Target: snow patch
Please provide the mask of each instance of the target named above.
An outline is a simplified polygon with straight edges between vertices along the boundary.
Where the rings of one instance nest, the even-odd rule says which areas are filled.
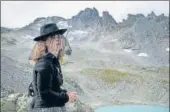
[[[164,49],[169,52],[169,48]]]
[[[131,53],[133,51],[130,49],[124,49],[125,52]]]
[[[29,39],[33,39],[34,37],[30,35],[25,35],[20,38]]]
[[[115,42],[119,39],[113,39],[109,42]]]
[[[70,28],[73,26],[69,26],[67,21],[59,21],[57,24],[57,26],[61,29],[65,29],[66,28],[67,30],[68,26]]]
[[[139,53],[138,56],[144,57],[148,57],[148,54],[146,53]]]
[[[67,37],[68,37],[70,41],[71,39],[71,41],[75,39],[78,40],[79,40],[83,39],[87,36],[88,32],[79,30],[77,30],[69,32]]]
[[[71,37],[67,40],[72,41],[75,39],[72,37]]]
[[[11,94],[7,97],[10,98],[14,98],[14,94]]]
[[[80,30],[76,30],[71,33],[73,33],[77,35],[86,35],[88,32]]]

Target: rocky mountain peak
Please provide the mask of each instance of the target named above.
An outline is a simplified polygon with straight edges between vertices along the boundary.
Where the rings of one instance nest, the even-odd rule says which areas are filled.
[[[33,23],[37,23],[37,22],[47,19],[44,17],[38,17],[40,18],[36,18],[33,22]]]
[[[11,31],[12,29],[7,28],[5,27],[1,27],[1,33],[7,33]]]
[[[97,17],[98,19],[99,15],[99,14],[96,8],[90,9],[92,8],[86,8],[85,10],[81,10],[78,14],[72,17],[72,20],[75,21],[80,21],[85,22],[95,19]]]
[[[77,29],[81,29],[79,28],[84,29],[89,28],[102,29],[100,28],[104,29],[102,28],[106,29],[111,30],[117,26],[117,23],[109,13],[108,11],[103,11],[103,14],[101,18],[99,15],[99,13],[97,9],[95,8],[87,8],[84,10],[80,11],[77,15],[72,17],[71,23],[73,27],[73,28]]]
[[[20,31],[22,31],[32,36],[36,36],[40,34],[35,32],[39,32],[39,29],[42,25],[53,22],[57,24],[59,27],[60,28],[66,28],[69,26],[74,30],[85,30],[97,32],[111,32],[115,29],[119,28],[123,28],[132,27],[135,23],[139,24],[143,24],[145,23],[146,25],[152,21],[153,24],[158,22],[165,28],[163,29],[169,29],[169,17],[167,17],[163,14],[158,16],[153,12],[152,12],[145,17],[143,14],[129,14],[127,15],[127,19],[123,19],[123,22],[119,23],[117,23],[113,17],[108,11],[104,11],[102,12],[102,16],[99,16],[99,13],[97,9],[93,7],[94,8],[86,8],[83,10],[82,10],[76,15],[69,19],[67,19],[60,17],[56,16],[46,17],[40,17],[36,19],[31,23],[27,25],[22,28],[20,28]],[[1,28],[3,32],[8,30],[5,30],[2,28]],[[61,26],[63,27],[60,27]],[[94,30],[91,30],[92,29]]]
[[[151,13],[147,15],[147,17],[150,21],[150,19],[155,19],[156,17],[155,13],[152,11]]]
[[[157,15],[156,20],[157,22],[164,21],[170,21],[168,20],[170,19],[163,14],[162,14],[158,16]]]
[[[103,15],[102,18],[112,23],[118,24],[117,23],[114,19],[109,13],[108,11],[103,11]]]
[[[73,19],[77,17],[78,18],[82,20],[84,19],[91,18],[93,19],[95,17],[99,17],[99,14],[96,8],[91,9],[93,8],[85,8],[87,9],[81,11],[76,15],[78,16],[73,17]]]
[[[117,23],[114,19],[109,13],[108,11],[103,11],[103,14],[101,18],[102,18],[102,23],[106,28],[107,26],[107,30],[109,28],[110,29],[115,28],[117,25]]]
[[[146,17],[142,14],[135,14],[137,15],[132,14],[128,14],[128,16],[127,20],[132,20],[134,23],[137,19],[138,20]]]
[[[82,10],[76,15],[71,18],[71,22],[69,23],[74,27],[72,28],[79,29],[85,29],[91,27],[95,27],[96,21],[97,20],[99,19],[99,13],[96,8],[87,8],[83,10]]]

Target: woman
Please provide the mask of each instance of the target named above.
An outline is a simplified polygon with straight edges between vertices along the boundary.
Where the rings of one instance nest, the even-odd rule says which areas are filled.
[[[29,112],[66,112],[65,103],[69,102],[68,101],[72,102],[77,100],[77,94],[74,92],[68,92],[60,87],[63,83],[63,80],[59,59],[63,54],[64,50],[63,49],[63,45],[61,39],[63,36],[62,34],[66,32],[66,29],[58,29],[58,27],[53,23],[49,24],[46,24],[40,28],[40,33],[41,35],[35,38],[34,41],[37,41],[36,45],[35,45],[29,59],[35,66],[34,65],[33,76],[33,83],[34,93],[35,95],[33,99],[31,105],[31,109],[30,107]]]

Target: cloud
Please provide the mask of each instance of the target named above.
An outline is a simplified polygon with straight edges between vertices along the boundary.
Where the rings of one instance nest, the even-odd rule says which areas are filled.
[[[100,15],[102,15],[102,11],[108,10],[107,11],[114,17],[116,21],[120,21],[124,18],[126,18],[128,13],[135,14],[140,13],[144,13],[142,14],[146,15],[152,11],[154,11],[158,16],[162,13],[166,14],[164,15],[169,15],[169,1],[1,1],[1,24],[2,26],[14,28],[15,27],[22,27],[30,23],[35,19],[38,17],[59,16],[66,18],[70,18],[78,13],[79,11],[84,9],[88,7],[91,8],[96,7],[98,10]]]

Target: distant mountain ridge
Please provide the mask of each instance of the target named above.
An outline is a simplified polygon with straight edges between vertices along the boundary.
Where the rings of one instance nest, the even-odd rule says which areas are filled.
[[[66,28],[69,30],[65,34],[71,43],[77,43],[82,44],[91,42],[95,42],[99,44],[104,48],[112,51],[115,49],[119,50],[124,49],[129,49],[136,53],[143,53],[153,55],[147,60],[156,63],[163,63],[161,64],[167,63],[168,57],[169,57],[168,53],[169,45],[169,18],[163,14],[157,16],[154,12],[152,12],[146,16],[142,14],[128,14],[128,18],[119,23],[110,15],[108,11],[103,11],[103,15],[99,17],[99,11],[95,8],[87,8],[82,10],[77,14],[70,19],[66,19],[62,17],[55,16],[49,17],[40,17],[36,19],[31,23],[19,29],[15,30],[16,31],[6,28],[1,28],[1,33],[5,33],[13,32],[16,37],[20,37],[24,38],[31,39],[39,35],[39,30],[42,25],[53,22],[57,24],[61,28]]]
[[[68,24],[72,26],[75,29],[85,29],[91,27],[89,28],[93,28],[97,29],[100,28],[104,28],[110,31],[116,28],[125,27],[131,25],[132,25],[138,20],[144,18],[148,20],[155,20],[156,22],[165,21],[169,21],[169,17],[168,17],[163,14],[156,16],[156,15],[153,11],[145,17],[143,14],[138,14],[134,15],[132,14],[128,14],[128,18],[123,20],[121,23],[116,22],[116,21],[108,11],[103,11],[103,13],[101,17],[100,18],[99,13],[97,9],[95,8],[87,8],[83,10],[82,10],[76,15],[69,19],[68,20],[62,17],[55,16],[49,17],[41,17],[36,19],[31,23],[19,29],[23,29],[28,28],[35,24],[41,23],[43,24],[51,22],[55,22],[56,23],[60,21],[68,21]],[[3,27],[1,27],[1,31],[2,33],[4,32]],[[6,30],[8,29],[10,28],[6,28]]]

